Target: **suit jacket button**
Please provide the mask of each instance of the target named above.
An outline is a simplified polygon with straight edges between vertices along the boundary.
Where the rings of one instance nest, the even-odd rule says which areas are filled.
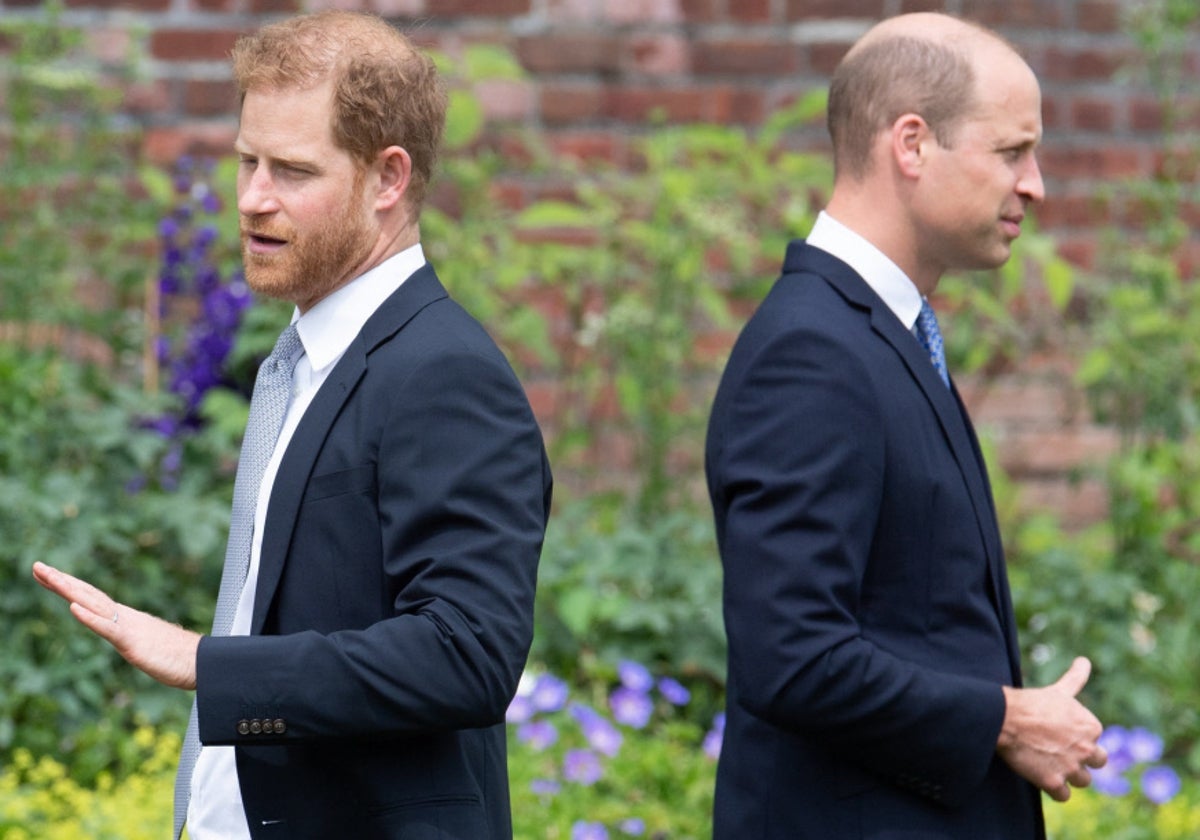
[[[284,734],[286,731],[286,722],[281,718],[275,720],[273,725],[275,734],[280,735]]]
[[[237,726],[237,731],[239,735],[246,735],[250,733],[250,725],[248,721],[244,719],[238,721]]]
[[[252,719],[250,722],[250,733],[256,735],[261,734],[262,730],[262,722],[258,719]]]

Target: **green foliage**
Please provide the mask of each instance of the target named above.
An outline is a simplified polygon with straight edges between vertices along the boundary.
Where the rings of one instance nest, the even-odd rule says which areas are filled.
[[[824,97],[814,95],[779,113],[758,136],[741,129],[702,125],[670,128],[630,141],[637,169],[622,169],[556,155],[530,139],[530,174],[563,187],[551,198],[535,201],[510,218],[489,192],[500,162],[484,153],[469,161],[447,160],[445,168],[457,198],[452,215],[430,207],[422,217],[425,245],[455,294],[495,330],[526,381],[552,380],[560,390],[549,415],[551,457],[564,489],[609,490],[613,466],[628,467],[636,482],[627,492],[639,520],[645,524],[688,501],[693,488],[683,477],[697,475],[709,397],[724,358],[701,347],[705,336],[726,334],[737,326],[729,300],[742,294],[757,299],[776,274],[786,241],[807,228],[830,181],[829,163],[819,156],[786,150],[779,141],[786,129],[819,115]],[[632,445],[626,466],[596,451],[613,434]]]
[[[540,568],[533,658],[559,673],[581,676],[592,660],[609,663],[628,658],[717,686],[724,684],[725,642],[721,611],[721,574],[708,513],[673,512],[643,526],[619,509],[614,511],[595,504],[577,503],[560,507],[551,519]]]
[[[134,162],[138,136],[118,114],[118,84],[134,78],[137,70],[132,58],[125,64],[101,67],[81,49],[84,33],[61,26],[57,20],[58,4],[49,4],[41,18],[0,20],[0,40],[6,45],[5,72],[0,73],[0,100],[6,104],[7,119],[0,119],[0,148],[6,161],[0,169],[0,293],[6,321],[67,325],[100,335],[119,352],[137,347],[140,338],[133,322],[113,318],[111,310],[88,303],[97,297],[115,299],[118,309],[141,291],[145,275],[148,242],[152,241],[155,219],[152,207],[139,193]]]
[[[1048,840],[1193,840],[1200,835],[1200,786],[1193,780],[1185,782],[1181,793],[1163,805],[1156,805],[1136,794],[1121,796],[1108,796],[1089,789],[1074,790],[1069,801],[1061,804],[1046,800],[1045,809]]]
[[[78,840],[85,837],[91,840],[157,840],[168,835],[171,827],[171,812],[164,804],[170,802],[173,794],[174,771],[180,748],[179,734],[158,735],[149,727],[139,726],[126,735],[131,758],[121,776],[101,773],[92,785],[83,785],[74,780],[69,769],[54,759],[21,749],[16,751],[11,762],[0,770],[0,837],[4,840]]]
[[[634,691],[653,705],[647,722],[614,723],[618,715],[609,712],[612,680],[593,678],[571,688],[571,694],[553,706],[509,725],[509,769],[515,838],[537,840],[573,837],[572,829],[581,823],[601,824],[612,838],[635,835],[676,840],[697,840],[711,836],[711,819],[716,760],[706,753],[705,730],[685,708],[673,705],[650,689]]]
[[[86,779],[122,756],[116,747],[136,713],[155,722],[178,722],[188,709],[184,696],[161,687],[123,663],[115,653],[76,624],[62,602],[39,589],[30,575],[32,563],[41,560],[88,579],[120,599],[192,627],[210,622],[218,558],[225,538],[228,498],[210,470],[183,469],[177,486],[163,484],[164,464],[179,457],[186,462],[207,461],[228,444],[202,435],[175,452],[170,441],[138,426],[138,418],[152,416],[163,403],[113,381],[105,371],[46,354],[31,355],[0,345],[0,392],[5,393],[5,415],[0,425],[0,580],[0,614],[7,629],[4,657],[0,657],[0,750],[23,745],[39,753],[71,754],[73,771]]]

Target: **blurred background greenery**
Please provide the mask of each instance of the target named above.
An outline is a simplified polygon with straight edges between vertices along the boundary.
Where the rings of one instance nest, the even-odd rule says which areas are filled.
[[[80,36],[47,18],[0,23],[13,65],[0,79],[9,112],[0,190],[0,603],[6,637],[0,664],[0,837],[150,837],[167,818],[173,734],[182,729],[189,699],[154,684],[77,626],[29,577],[39,559],[88,578],[123,600],[191,627],[208,627],[220,571],[234,465],[252,374],[287,314],[277,305],[250,301],[239,274],[231,161],[182,160],[170,172],[138,164],[136,130],[119,119],[111,93],[76,63]],[[634,660],[689,687],[691,701],[627,733],[626,753],[604,780],[549,807],[527,788],[544,751],[513,735],[517,836],[568,837],[578,821],[595,818],[615,828],[651,785],[662,786],[649,817],[657,837],[703,837],[714,764],[702,746],[722,702],[724,658],[719,566],[699,469],[708,404],[724,355],[708,339],[732,334],[773,279],[787,239],[807,232],[831,180],[826,158],[788,148],[787,132],[822,115],[823,96],[804,97],[756,131],[701,125],[664,128],[633,141],[634,169],[580,163],[523,136],[528,171],[570,190],[512,213],[488,188],[506,161],[476,141],[483,118],[470,81],[521,76],[519,65],[502,50],[483,46],[440,61],[455,90],[441,181],[422,222],[426,250],[454,295],[492,330],[531,389],[554,383],[540,410],[559,484],[540,574],[533,669],[556,675],[601,706],[623,660]],[[1055,837],[1197,837],[1200,807],[1200,662],[1193,648],[1200,616],[1200,286],[1179,255],[1191,236],[1180,207],[1197,202],[1200,143],[1177,105],[1183,37],[1196,38],[1200,2],[1174,0],[1148,5],[1127,23],[1166,118],[1162,148],[1176,150],[1153,179],[1112,185],[1142,209],[1140,234],[1114,230],[1098,270],[1084,272],[1059,259],[1051,236],[1028,234],[1009,265],[991,274],[946,279],[941,288],[954,371],[984,382],[1047,346],[1071,358],[1094,417],[1118,430],[1121,444],[1103,471],[1109,519],[1080,531],[1018,504],[1019,489],[991,458],[1030,684],[1052,682],[1080,652],[1097,666],[1085,700],[1109,723],[1148,727],[1164,739],[1163,757],[1185,780],[1169,813],[1138,798],[1114,804],[1097,793],[1077,796],[1071,822],[1054,816]],[[1079,835],[1089,819],[1112,830]],[[663,784],[663,767],[688,784]],[[634,465],[613,476],[614,459]]]

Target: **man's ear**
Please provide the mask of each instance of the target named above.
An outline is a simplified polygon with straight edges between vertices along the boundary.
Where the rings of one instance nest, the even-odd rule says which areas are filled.
[[[891,152],[898,171],[905,177],[914,178],[919,177],[929,151],[929,144],[935,141],[934,134],[922,116],[914,113],[902,114],[891,126]]]
[[[390,146],[379,153],[376,163],[379,179],[378,191],[375,198],[375,207],[377,211],[389,210],[401,201],[408,189],[412,175],[412,161],[407,151],[399,146]]]

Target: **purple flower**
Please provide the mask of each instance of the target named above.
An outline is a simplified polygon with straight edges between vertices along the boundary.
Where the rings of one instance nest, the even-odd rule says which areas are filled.
[[[566,779],[586,786],[590,786],[600,779],[603,773],[598,757],[593,751],[582,749],[571,749],[564,755],[563,774]]]
[[[608,840],[608,833],[604,825],[600,823],[581,821],[576,821],[572,827],[571,840]]]
[[[645,832],[645,822],[640,818],[633,817],[623,820],[618,826],[621,832],[630,836],[642,836]]]
[[[551,722],[544,720],[534,720],[520,725],[517,732],[517,737],[521,742],[529,744],[534,750],[541,751],[556,743],[558,736],[557,730]]]
[[[560,791],[561,787],[559,783],[552,779],[535,779],[530,784],[530,789],[535,795],[548,797],[556,795]]]
[[[537,678],[530,696],[536,710],[544,712],[551,712],[561,710],[566,703],[569,691],[565,682],[550,674],[542,674]]]
[[[647,694],[622,686],[614,690],[609,699],[610,707],[617,722],[638,729],[645,727],[648,723],[653,710],[653,703]]]
[[[647,692],[653,687],[654,681],[650,673],[642,664],[629,660],[622,660],[618,665],[618,677],[623,686],[634,691]]]
[[[1092,787],[1098,792],[1107,796],[1123,796],[1129,793],[1131,789],[1131,784],[1122,771],[1111,760],[1106,766],[1091,771],[1092,781]]]
[[[1157,765],[1149,768],[1143,773],[1141,780],[1142,791],[1147,798],[1156,804],[1161,805],[1171,800],[1181,790],[1181,781],[1178,775],[1171,767],[1164,765]]]
[[[1123,727],[1114,725],[1106,728],[1098,739],[1098,745],[1105,749],[1108,755],[1108,762],[1106,766],[1119,773],[1127,769],[1133,765],[1134,761],[1129,749],[1129,732]]]
[[[531,698],[527,695],[518,694],[514,696],[506,711],[506,723],[513,724],[518,724],[527,722],[533,715],[535,710]]]
[[[707,733],[703,741],[703,751],[710,758],[716,760],[719,756],[722,748],[726,717],[724,712],[720,712],[714,716],[712,729]]]
[[[662,677],[658,683],[658,688],[661,695],[670,703],[675,706],[685,706],[690,700],[690,691],[677,681],[669,677]]]
[[[1163,752],[1163,738],[1143,727],[1136,727],[1128,732],[1125,746],[1134,764],[1152,763],[1160,760]]]
[[[608,720],[591,708],[582,704],[574,704],[571,708],[571,713],[580,726],[582,732],[592,748],[610,757],[615,756],[619,750],[623,740],[623,736]]]

